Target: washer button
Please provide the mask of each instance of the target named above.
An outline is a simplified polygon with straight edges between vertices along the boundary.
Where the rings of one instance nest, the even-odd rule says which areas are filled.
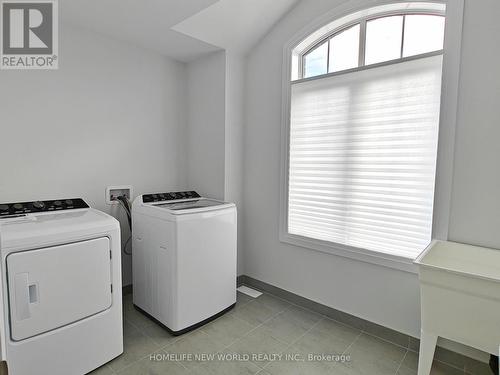
[[[43,209],[45,206],[44,202],[40,201],[37,201],[33,202],[33,207],[37,209]]]

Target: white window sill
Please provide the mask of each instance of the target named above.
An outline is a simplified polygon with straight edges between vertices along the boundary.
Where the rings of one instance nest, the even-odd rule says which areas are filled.
[[[289,244],[317,251],[373,264],[415,274],[418,274],[418,268],[413,262],[415,258],[402,257],[375,251],[358,248],[330,242],[305,237],[282,232],[280,235],[280,241]]]

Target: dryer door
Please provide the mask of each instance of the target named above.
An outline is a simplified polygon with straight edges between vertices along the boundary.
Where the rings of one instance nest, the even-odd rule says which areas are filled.
[[[108,309],[112,304],[110,250],[110,240],[106,237],[80,242],[34,250],[12,253],[7,256],[7,262],[10,314],[11,339],[15,341],[22,340],[72,323]]]

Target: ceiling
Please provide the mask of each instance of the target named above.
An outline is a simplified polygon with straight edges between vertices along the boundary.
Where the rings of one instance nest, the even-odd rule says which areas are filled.
[[[189,61],[195,59],[201,55],[217,50],[218,48],[175,31],[171,30],[171,27],[207,7],[217,2],[217,0],[72,0],[59,2],[59,12],[62,22],[106,35],[119,40],[126,41],[157,52],[163,55],[182,61]]]
[[[275,25],[278,20],[296,4],[299,0],[219,0],[218,2],[176,25],[173,29],[203,41],[223,48],[245,54]]]
[[[245,54],[298,0],[127,0],[72,0],[59,3],[59,13],[63,23],[97,32],[119,40],[126,41],[181,61],[188,62],[196,59],[203,55],[221,49],[233,49]]]

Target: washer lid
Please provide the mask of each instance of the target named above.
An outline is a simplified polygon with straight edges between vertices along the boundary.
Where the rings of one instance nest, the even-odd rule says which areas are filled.
[[[202,198],[186,201],[176,202],[172,202],[155,205],[157,207],[158,207],[170,210],[174,214],[189,213],[193,212],[206,211],[225,208],[235,206],[231,203],[225,202],[212,199]]]

